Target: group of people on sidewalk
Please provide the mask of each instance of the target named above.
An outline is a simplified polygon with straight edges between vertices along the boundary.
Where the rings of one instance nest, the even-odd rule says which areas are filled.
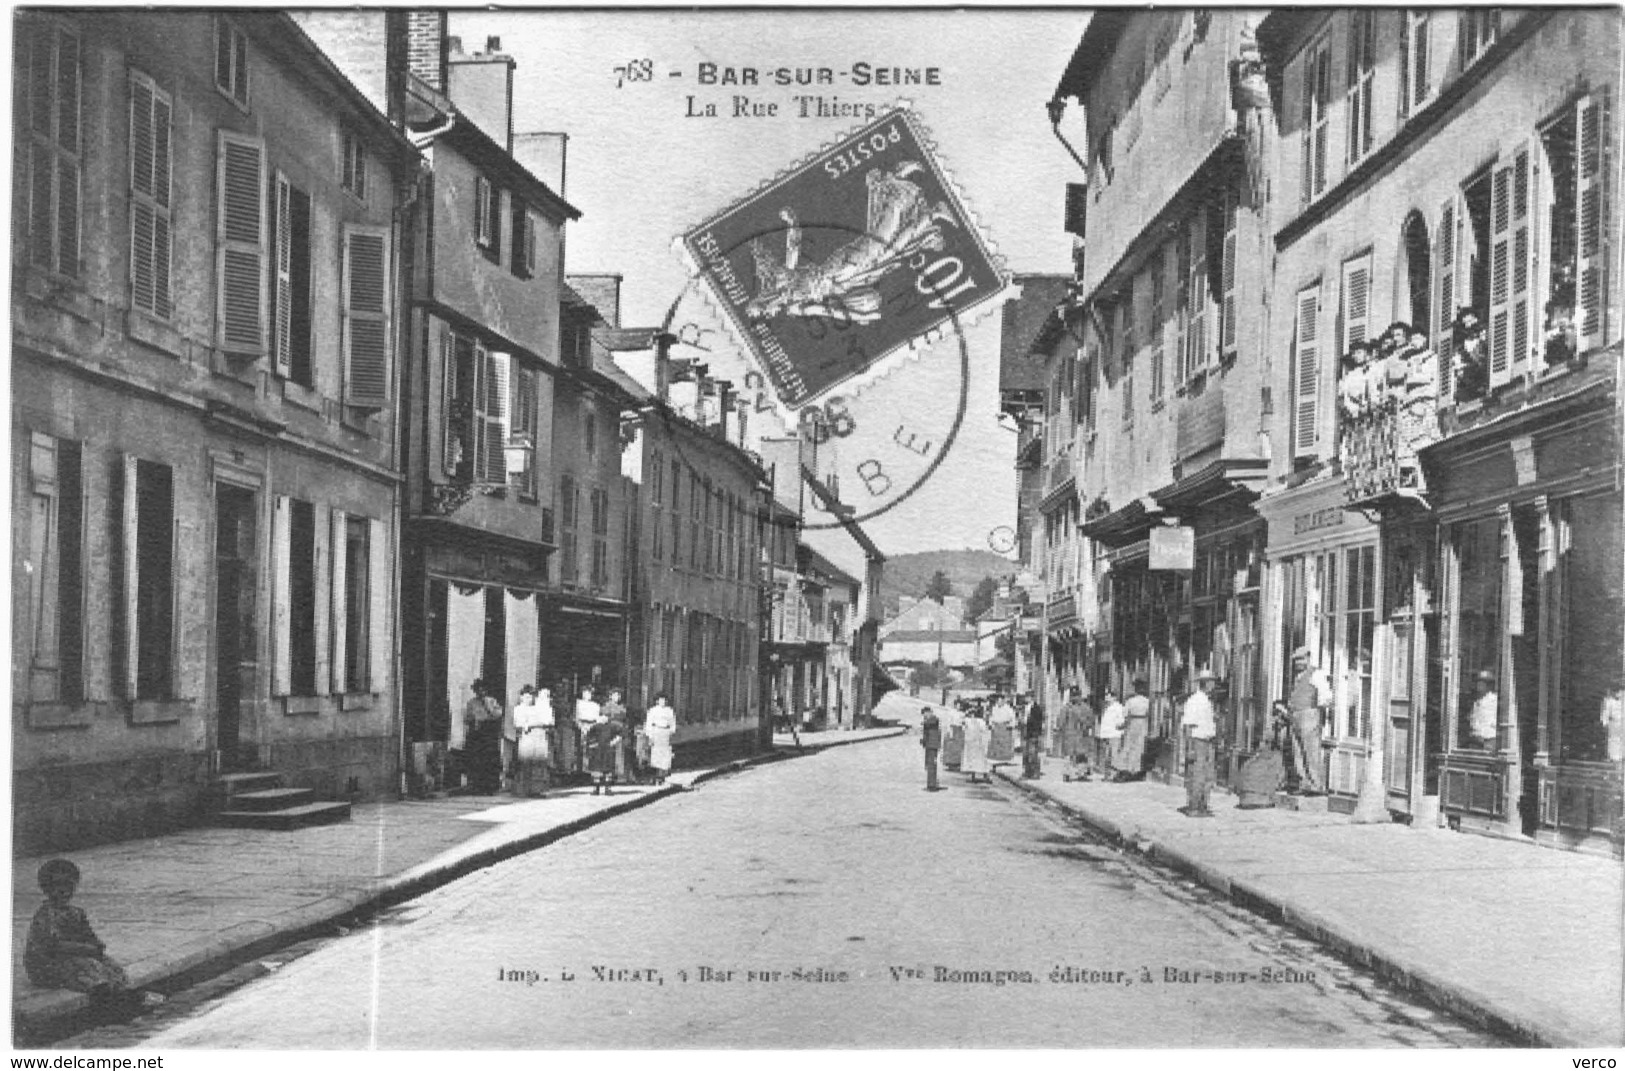
[[[1263,746],[1241,765],[1234,782],[1240,808],[1273,807],[1275,794],[1284,787],[1297,795],[1324,795],[1322,732],[1334,695],[1327,673],[1315,666],[1310,648],[1301,646],[1293,652],[1293,681],[1286,698],[1274,704],[1273,731]],[[1062,780],[1117,783],[1144,779],[1151,715],[1149,681],[1135,677],[1125,699],[1107,687],[1099,714],[1078,687],[1072,687],[1055,720],[1051,754],[1066,761]],[[1210,669],[1197,672],[1193,690],[1178,704],[1178,732],[1183,738],[1186,805],[1180,811],[1193,818],[1210,817],[1220,726],[1215,690],[1219,681]],[[1035,745],[1044,735],[1041,711],[1036,721],[1028,719]],[[1036,758],[1023,776],[1039,777]]]
[[[584,686],[569,718],[556,713],[550,690],[529,684],[521,687],[514,705],[506,707],[480,678],[470,684],[472,694],[463,709],[464,741],[460,762],[472,792],[495,795],[506,786],[518,797],[539,798],[554,784],[567,784],[585,775],[593,784],[593,795],[608,794],[619,780],[662,785],[672,769],[677,719],[665,695],[659,695],[643,717],[633,722],[617,687],[603,692]]]

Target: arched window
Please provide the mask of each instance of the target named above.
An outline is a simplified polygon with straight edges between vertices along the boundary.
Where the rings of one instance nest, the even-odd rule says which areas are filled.
[[[1413,210],[1407,215],[1402,228],[1402,262],[1396,274],[1396,285],[1401,289],[1395,296],[1395,309],[1408,311],[1407,322],[1425,331],[1432,322],[1430,314],[1432,303],[1431,250],[1426,224],[1420,212]]]

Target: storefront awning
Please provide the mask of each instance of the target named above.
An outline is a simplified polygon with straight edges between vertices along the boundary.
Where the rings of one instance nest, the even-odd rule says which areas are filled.
[[[1080,529],[1085,536],[1112,547],[1118,547],[1144,538],[1158,511],[1157,504],[1146,499],[1136,499],[1127,505],[1081,525]]]
[[[1215,461],[1194,473],[1152,492],[1152,496],[1165,511],[1172,513],[1186,512],[1213,506],[1221,502],[1249,503],[1257,499],[1266,482],[1269,463],[1266,459],[1228,458]]]

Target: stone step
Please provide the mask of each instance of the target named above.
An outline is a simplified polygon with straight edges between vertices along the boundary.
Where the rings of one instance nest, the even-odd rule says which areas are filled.
[[[277,788],[281,785],[281,775],[274,771],[247,771],[223,774],[215,778],[215,782],[225,799],[229,800],[239,793]]]
[[[351,816],[351,804],[347,802],[311,802],[271,811],[234,810],[221,812],[217,817],[219,824],[240,828],[288,830],[320,824],[348,821]]]
[[[1277,808],[1308,813],[1319,813],[1323,814],[1328,812],[1328,801],[1326,796],[1308,796],[1294,795],[1281,790],[1275,794],[1275,804]]]
[[[307,788],[278,787],[244,792],[238,792],[231,796],[228,805],[229,809],[236,811],[274,811],[309,802],[314,802],[314,791]]]

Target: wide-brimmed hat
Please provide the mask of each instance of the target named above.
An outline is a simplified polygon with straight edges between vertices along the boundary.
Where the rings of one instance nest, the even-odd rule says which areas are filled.
[[[1195,679],[1198,683],[1202,681],[1215,681],[1218,679],[1215,673],[1209,669],[1202,669],[1197,674]]]
[[[1306,645],[1297,647],[1292,653],[1292,658],[1295,659],[1299,658],[1312,659],[1312,653],[1310,647]]]

